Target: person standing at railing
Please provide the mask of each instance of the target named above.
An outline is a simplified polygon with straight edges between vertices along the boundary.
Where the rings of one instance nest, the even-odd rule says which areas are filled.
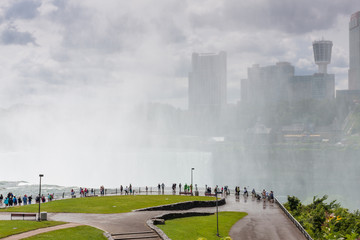
[[[269,201],[273,203],[274,201],[274,195],[273,191],[270,191],[269,197]]]
[[[27,199],[28,201],[27,195],[24,195],[23,197],[23,201],[24,205],[27,205]]]
[[[244,196],[248,197],[248,192],[246,187],[244,187]]]

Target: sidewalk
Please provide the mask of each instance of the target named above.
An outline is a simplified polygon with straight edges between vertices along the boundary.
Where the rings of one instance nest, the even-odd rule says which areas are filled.
[[[43,228],[38,229],[27,232],[14,235],[7,237],[1,239],[3,240],[16,240],[26,238],[39,234],[43,233],[57,230],[61,229],[70,228],[82,225],[83,224],[73,223],[66,223],[68,224],[59,225],[51,227]]]

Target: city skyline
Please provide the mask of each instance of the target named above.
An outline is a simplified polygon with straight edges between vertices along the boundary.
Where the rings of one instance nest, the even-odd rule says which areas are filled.
[[[329,2],[322,0],[288,4],[286,1],[256,1],[249,3],[240,3],[236,1],[200,1],[196,3],[172,1],[161,1],[155,6],[149,1],[137,1],[127,2],[107,1],[100,3],[96,1],[77,2],[43,0],[20,1],[2,1],[0,15],[1,20],[0,29],[2,60],[2,87],[0,91],[0,100],[2,109],[19,104],[29,104],[36,105],[72,102],[87,102],[91,99],[102,99],[104,95],[113,97],[120,101],[132,98],[134,102],[152,101],[171,104],[177,107],[187,109],[187,75],[191,68],[191,53],[196,52],[213,52],[226,51],[228,56],[228,99],[228,103],[236,103],[240,98],[240,80],[246,77],[247,68],[255,64],[267,66],[283,60],[294,64],[296,75],[311,74],[317,70],[314,63],[311,43],[323,37],[333,41],[332,63],[328,67],[328,72],[336,74],[336,89],[346,89],[349,64],[349,36],[348,31],[349,17],[358,10],[356,1]]]

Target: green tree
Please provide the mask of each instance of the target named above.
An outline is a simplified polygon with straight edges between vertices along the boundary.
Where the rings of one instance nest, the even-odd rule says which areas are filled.
[[[293,196],[288,196],[288,204],[291,212],[292,211],[296,211],[300,205],[301,204],[299,199],[297,197]]]

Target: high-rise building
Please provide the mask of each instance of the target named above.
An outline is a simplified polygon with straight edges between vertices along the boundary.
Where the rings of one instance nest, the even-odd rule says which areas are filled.
[[[349,90],[360,90],[360,11],[357,12],[353,14],[352,14],[349,25],[349,49],[350,57],[349,61],[350,65],[348,76],[349,80]]]
[[[295,102],[307,99],[333,99],[335,96],[335,74],[330,74],[316,73],[312,75],[293,76],[291,80],[290,89],[290,96],[289,101]]]
[[[241,80],[241,87],[242,101],[259,104],[271,103],[288,100],[288,93],[289,81],[294,74],[294,67],[290,63],[286,62],[277,62],[276,65],[261,67],[257,64],[254,65],[250,68],[248,68],[248,79]]]
[[[227,95],[226,94],[227,87],[226,74],[226,52],[221,52],[217,54],[213,53],[192,53],[192,70],[189,74],[189,110],[219,110],[223,108],[226,104]]]
[[[318,73],[311,75],[294,76],[294,68],[289,62],[279,62],[275,65],[263,67],[256,65],[248,69],[248,79],[241,80],[241,95],[242,101],[251,103],[264,105],[278,103],[282,101],[286,101],[295,102],[308,99],[333,99],[335,95],[335,74],[327,74],[327,66],[331,61],[331,57],[332,41],[322,40],[313,42],[313,46],[315,63],[319,66]]]

